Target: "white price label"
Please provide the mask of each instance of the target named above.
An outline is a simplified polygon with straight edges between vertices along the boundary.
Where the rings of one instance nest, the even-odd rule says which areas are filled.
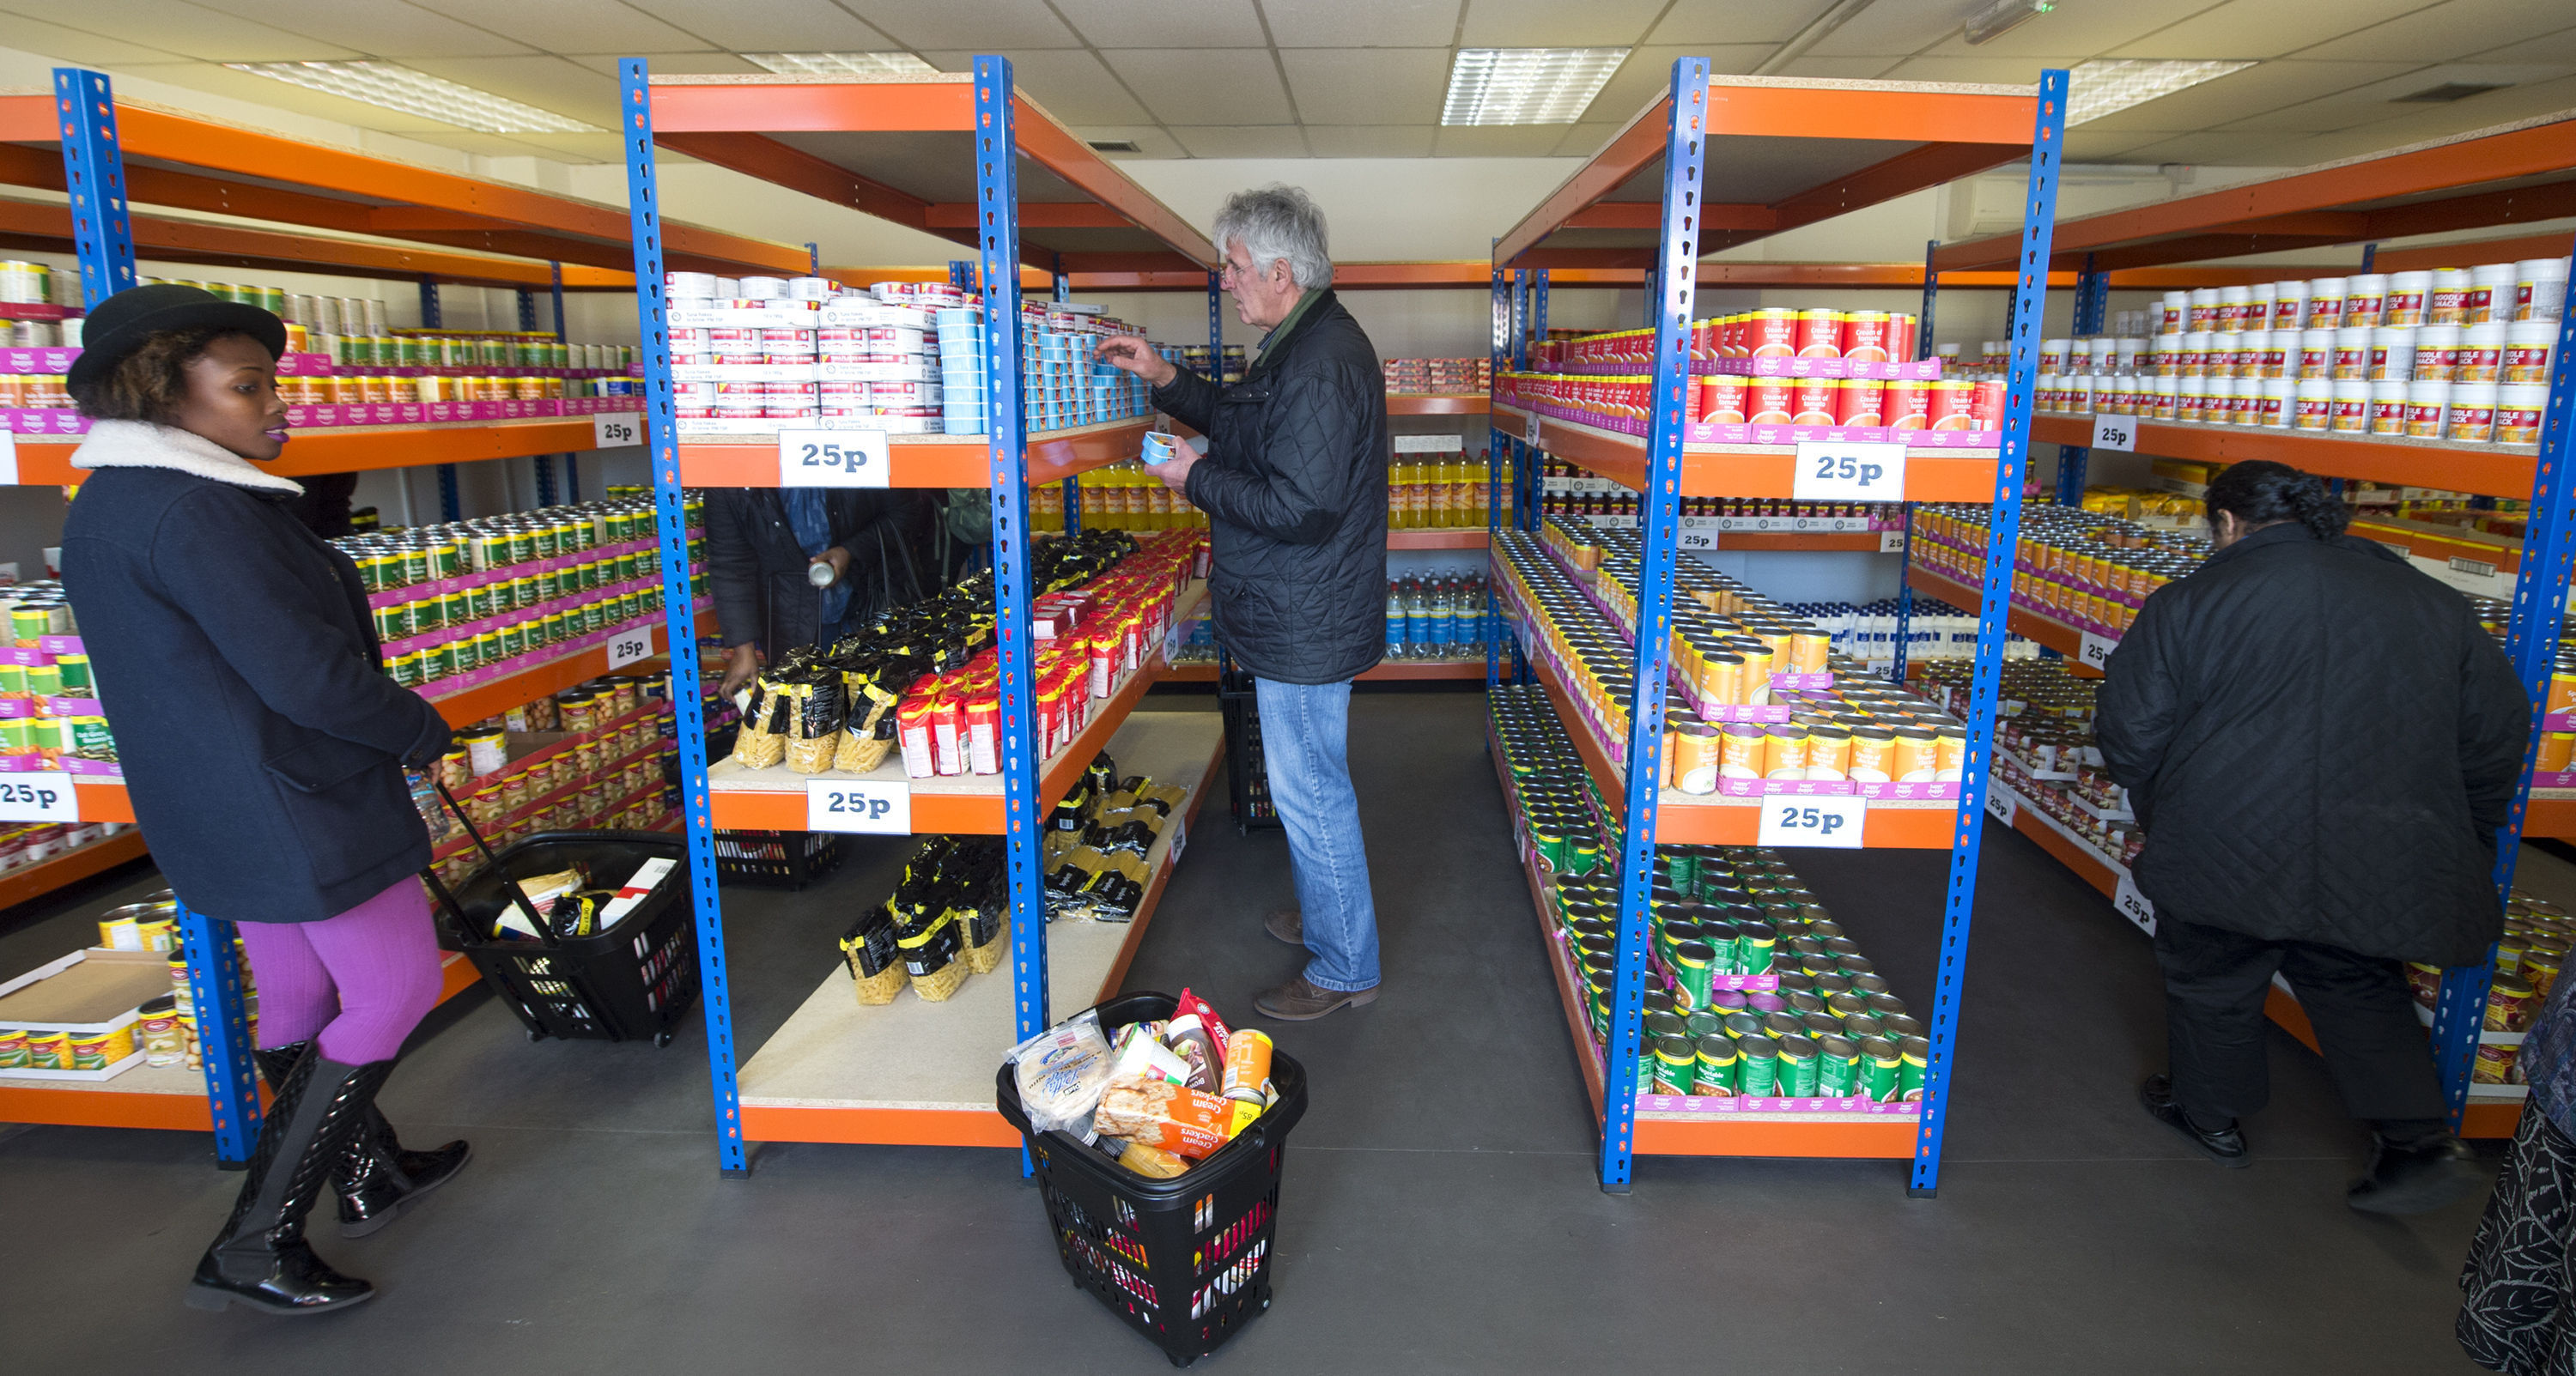
[[[1906,545],[1906,533],[1903,529],[1879,531],[1879,553],[1904,553]]]
[[[1533,449],[1541,446],[1541,416],[1533,410],[1525,415],[1524,442]]]
[[[2014,827],[2017,818],[2018,798],[2008,789],[1990,783],[1986,796],[1985,807],[1987,814],[2006,827]]]
[[[18,462],[15,432],[0,428],[0,486],[15,486],[18,482]]]
[[[1186,818],[1175,812],[1168,821],[1169,837],[1167,864],[1176,865],[1180,861],[1188,840]]]
[[[1905,486],[1906,448],[1902,443],[1801,441],[1797,446],[1792,498],[1803,501],[1901,501]]]
[[[1862,848],[1865,800],[1857,795],[1824,795],[1816,796],[1775,796],[1762,799],[1757,844],[1766,847]]]
[[[2114,902],[2118,911],[2150,936],[2156,932],[2156,918],[2152,903],[2139,892],[2127,874],[2122,874],[2117,879]]]
[[[628,411],[624,412],[602,412],[593,414],[593,448],[601,449],[642,445],[644,441],[642,416],[640,412]]]
[[[609,640],[607,646],[607,667],[612,672],[627,665],[651,658],[654,653],[654,638],[651,626],[618,633]]]
[[[1718,547],[1718,535],[1714,532],[1702,529],[1683,528],[1677,535],[1677,547],[1683,550],[1712,551]]]
[[[783,429],[778,432],[779,485],[783,487],[855,487],[884,488],[890,486],[890,456],[886,431],[870,430]]]
[[[2098,672],[2104,670],[2107,660],[2119,644],[2118,640],[2105,637],[2093,632],[2087,631],[2082,633],[2079,649],[2078,660],[2083,667]]]
[[[39,775],[0,776],[0,821],[15,822],[71,823],[80,820],[77,793],[69,774],[46,773]]]
[[[900,781],[831,780],[815,779],[808,782],[808,831],[884,834],[910,834],[909,787]]]
[[[2095,417],[2094,432],[2090,448],[2134,453],[2137,439],[2135,418],[2130,416],[2102,414]]]

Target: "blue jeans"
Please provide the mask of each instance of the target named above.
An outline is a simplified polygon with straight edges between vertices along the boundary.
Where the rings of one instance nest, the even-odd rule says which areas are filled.
[[[1288,838],[1306,946],[1314,954],[1304,973],[1310,984],[1334,991],[1366,990],[1379,984],[1379,945],[1366,857],[1347,761],[1347,725],[1351,684],[1297,685],[1256,678],[1257,702],[1269,787]]]

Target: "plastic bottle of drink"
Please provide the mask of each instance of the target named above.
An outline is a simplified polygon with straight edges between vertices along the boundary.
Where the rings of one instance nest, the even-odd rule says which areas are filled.
[[[1390,579],[1386,604],[1385,657],[1390,660],[1401,660],[1405,658],[1407,634],[1407,612],[1399,583]]]
[[[1426,625],[1424,652],[1420,657],[1427,659],[1443,659],[1450,655],[1449,637],[1452,624],[1450,590],[1446,579],[1434,579],[1427,588],[1425,601]]]
[[[1426,592],[1418,576],[1405,579],[1406,592],[1408,659],[1427,659],[1429,652],[1429,618],[1426,603]]]

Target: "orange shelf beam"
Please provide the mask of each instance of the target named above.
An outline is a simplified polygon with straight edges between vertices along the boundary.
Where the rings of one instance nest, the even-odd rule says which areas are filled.
[[[1031,484],[1055,481],[1140,455],[1143,435],[1154,427],[1150,419],[1131,419],[1030,435],[1025,446]],[[989,487],[991,475],[989,446],[984,436],[901,436],[889,441],[890,485],[900,487]],[[740,440],[684,439],[679,446],[683,484],[693,486],[778,487],[777,447],[773,439]]]
[[[1796,455],[1792,446],[1737,446],[1729,449],[1685,448],[1681,495],[1792,498]],[[1647,464],[1642,438],[1543,416],[1540,449],[1641,492]],[[1905,501],[1980,502],[1991,500],[1997,459],[1991,451],[1916,450],[1907,455]],[[1497,402],[1492,414],[1515,432],[1526,422],[1526,412]]]
[[[10,908],[145,855],[147,850],[140,832],[130,829],[115,835],[86,843],[40,863],[0,873],[0,909]]]
[[[1489,397],[1485,394],[1389,394],[1386,399],[1387,410],[1389,415],[1479,415],[1488,413]]]
[[[550,288],[552,279],[545,263],[135,214],[130,217],[138,256],[145,260],[223,267],[331,273],[341,275],[524,289]],[[71,217],[64,206],[0,199],[0,245],[27,251],[71,253],[73,249]],[[633,291],[633,273],[577,264],[563,266],[565,289]]]
[[[1717,533],[1717,548],[1726,551],[1860,552],[1880,552],[1880,532],[1764,532],[1722,531]]]
[[[1482,527],[1466,528],[1392,529],[1388,532],[1387,545],[1389,549],[1426,550],[1433,549],[1483,549],[1488,547],[1488,530]]]
[[[2136,451],[2171,458],[2220,463],[2271,460],[2323,475],[2526,499],[2533,487],[2537,447],[2513,445],[2458,445],[2377,437],[2325,436],[2289,430],[2138,420]],[[2066,445],[2089,445],[2095,424],[2090,415],[2040,415],[2033,420],[2033,441]]]
[[[324,427],[295,430],[282,456],[263,469],[288,476],[398,468],[591,450],[595,429],[590,416],[510,421],[458,422],[407,427]],[[23,485],[74,485],[86,476],[69,463],[80,437],[43,437],[17,436],[18,482]]]

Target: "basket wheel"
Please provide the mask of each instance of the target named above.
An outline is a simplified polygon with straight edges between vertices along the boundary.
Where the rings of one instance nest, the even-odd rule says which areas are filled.
[[[666,1048],[671,1044],[672,1036],[670,1032],[666,1030],[655,1033],[653,1039],[654,1045],[658,1048]]]

